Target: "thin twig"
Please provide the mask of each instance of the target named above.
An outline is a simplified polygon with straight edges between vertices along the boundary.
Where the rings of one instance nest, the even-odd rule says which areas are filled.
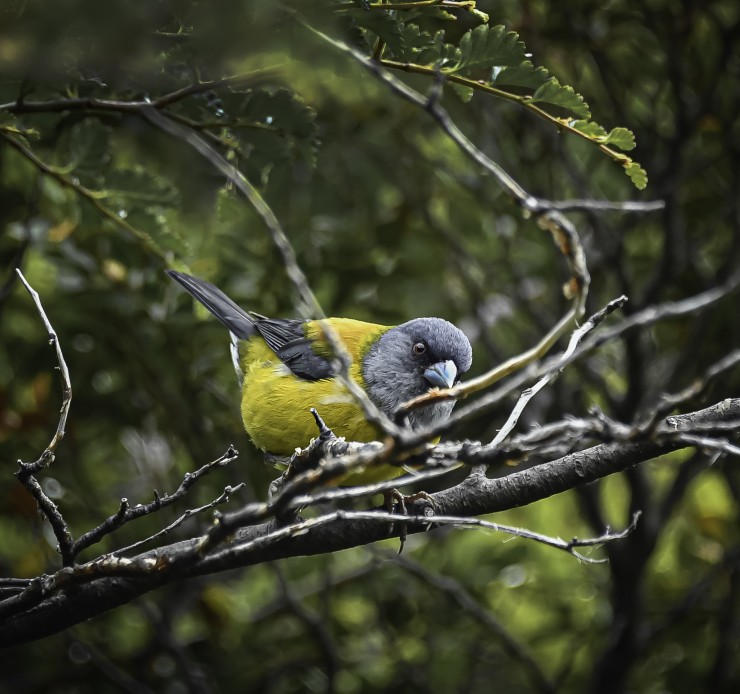
[[[148,250],[158,257],[164,260],[163,252],[153,240],[149,234],[133,226],[113,210],[101,202],[101,194],[82,185],[40,159],[27,147],[15,137],[6,133],[0,132],[0,136],[42,173],[54,179],[63,186],[68,188],[92,205],[101,215],[136,238],[144,244]]]
[[[619,532],[608,530],[600,536],[581,540],[577,538],[567,541],[549,536],[526,529],[500,524],[474,517],[434,515],[430,508],[431,515],[419,516],[404,515],[379,511],[349,511],[341,510],[303,521],[278,528],[255,539],[244,542],[236,542],[224,549],[213,553],[210,558],[215,561],[220,561],[231,555],[237,554],[242,555],[248,552],[261,549],[271,544],[307,533],[316,528],[342,520],[364,520],[376,522],[422,526],[431,524],[465,528],[478,527],[537,542],[565,552],[586,563],[600,563],[605,560],[589,558],[576,551],[576,548],[593,546],[625,538],[634,530],[640,514],[636,513],[627,529]]]
[[[243,482],[233,486],[226,486],[221,494],[211,502],[193,509],[187,509],[181,516],[164,528],[149,537],[145,538],[125,547],[115,550],[110,554],[117,556],[127,553],[166,535],[191,517],[211,509],[228,502],[232,494],[245,487],[245,483]]]
[[[659,402],[650,413],[641,426],[647,429],[651,429],[659,419],[667,414],[678,406],[691,400],[703,392],[711,381],[728,370],[740,364],[740,348],[729,353],[713,364],[699,377],[694,380],[690,385],[678,393],[672,394],[662,393]]]
[[[30,295],[43,322],[49,337],[49,343],[54,346],[62,381],[62,404],[60,410],[60,415],[55,433],[51,441],[40,457],[34,463],[25,463],[19,460],[19,468],[15,475],[36,501],[41,511],[49,522],[58,543],[58,549],[65,567],[73,562],[72,547],[72,538],[65,520],[58,507],[43,490],[35,475],[50,465],[54,460],[57,447],[65,435],[66,423],[72,398],[72,390],[70,376],[57,335],[45,313],[39,295],[28,283],[20,269],[16,267],[16,273]]]
[[[661,199],[650,201],[616,201],[585,199],[572,199],[557,201],[547,201],[546,203],[540,199],[547,208],[564,212],[567,211],[613,211],[623,213],[645,213],[659,211],[665,209],[665,201]]]
[[[16,273],[31,297],[43,322],[49,337],[49,344],[55,348],[57,359],[62,380],[62,392],[63,396],[57,428],[51,441],[38,461],[30,466],[24,466],[24,470],[29,474],[34,474],[52,462],[54,454],[58,445],[64,436],[68,414],[72,399],[72,387],[68,368],[59,341],[58,336],[44,311],[39,295],[29,284],[20,269],[16,267]]]
[[[635,329],[647,327],[661,321],[675,319],[711,308],[714,304],[728,296],[740,288],[740,272],[736,272],[724,284],[680,301],[664,303],[648,307],[629,316],[616,324],[586,338],[571,356],[564,362],[563,367],[577,360],[600,346]],[[496,390],[485,393],[475,401],[457,409],[448,419],[435,425],[418,440],[412,435],[408,436],[407,445],[412,446],[430,435],[439,436],[475,414],[486,410],[508,398],[528,381],[541,377],[550,371],[558,361],[558,357],[552,357],[535,367],[522,371]]]
[[[677,433],[675,436],[667,435],[662,438],[673,439],[706,451],[715,451],[726,454],[736,456],[740,456],[740,447],[736,446],[725,439],[717,439],[704,436],[699,436],[687,433]]]
[[[32,583],[33,579],[23,578],[0,578],[0,602],[7,597],[8,594],[17,594],[26,590]]]
[[[100,541],[106,536],[120,528],[131,521],[158,511],[177,502],[188,493],[191,488],[201,479],[213,471],[229,464],[238,458],[238,451],[231,445],[225,453],[218,458],[204,465],[195,471],[186,473],[177,490],[171,494],[159,495],[155,490],[154,500],[146,504],[139,504],[131,508],[127,499],[122,499],[118,511],[110,516],[96,527],[82,535],[73,544],[71,551],[73,557],[78,556],[83,550]],[[127,547],[121,550],[117,550],[114,554],[126,551],[131,547]],[[142,544],[153,538],[148,538],[135,545]],[[196,508],[190,515],[201,510]],[[241,484],[231,490],[237,490]]]
[[[531,399],[554,378],[562,371],[566,362],[575,351],[578,345],[586,335],[592,331],[609,315],[617,309],[622,307],[627,301],[627,296],[622,296],[612,301],[591,317],[573,333],[567,348],[562,354],[558,361],[562,366],[556,365],[533,386],[525,390],[520,397],[505,423],[490,444],[497,447],[509,434],[516,425],[522,413]]]
[[[128,113],[134,113],[143,109],[154,108],[163,109],[189,96],[226,87],[241,87],[251,84],[255,84],[272,79],[277,75],[279,66],[271,66],[266,68],[208,81],[198,81],[163,95],[153,100],[125,101],[94,98],[64,98],[42,101],[17,100],[0,105],[0,111],[6,111],[17,114],[74,111],[108,111]]]

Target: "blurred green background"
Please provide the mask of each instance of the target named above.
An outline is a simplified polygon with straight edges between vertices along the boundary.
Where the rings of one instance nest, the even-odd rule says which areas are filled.
[[[10,692],[375,692],[536,691],[731,692],[740,688],[740,476],[735,462],[688,449],[579,490],[496,516],[494,520],[564,537],[598,534],[606,524],[625,525],[636,507],[645,513],[636,534],[611,549],[609,564],[583,565],[561,552],[486,532],[443,529],[411,538],[399,561],[394,542],[197,579],[162,590],[59,635],[0,653],[0,689]],[[56,363],[37,313],[12,271],[19,265],[40,296],[63,346],[75,390],[66,436],[42,483],[78,536],[116,510],[121,496],[136,504],[177,487],[183,475],[236,445],[241,458],[198,485],[181,505],[127,526],[95,549],[110,550],[149,535],[184,511],[218,496],[226,484],[247,483],[227,508],[265,497],[272,472],[241,429],[226,332],[193,305],[162,273],[172,265],[212,281],[247,308],[273,316],[296,316],[296,297],[261,220],[206,162],[132,113],[91,108],[18,114],[0,110],[0,127],[37,130],[27,145],[36,157],[75,184],[97,192],[97,206],[0,141],[0,575],[26,577],[58,568],[54,537],[13,475],[17,459],[36,460],[56,429],[60,392]],[[77,98],[150,101],[199,80],[271,68],[268,79],[193,95],[171,106],[170,113],[217,137],[276,212],[326,313],[392,324],[426,314],[457,321],[473,341],[475,374],[531,346],[568,307],[559,290],[568,273],[551,240],[445,138],[425,112],[400,100],[348,58],[325,44],[285,10],[290,5],[321,30],[367,50],[369,18],[362,2],[329,2],[6,0],[0,8],[0,105]],[[608,3],[480,0],[476,6],[525,40],[534,61],[583,94],[599,124],[631,128],[651,182],[639,193],[617,165],[591,145],[506,102],[481,94],[464,104],[447,88],[442,102],[467,135],[532,193],[551,199],[666,200],[665,210],[653,214],[574,213],[593,278],[589,311],[626,292],[629,311],[698,293],[723,281],[740,263],[740,8],[735,1],[617,0]],[[518,429],[587,413],[593,404],[628,424],[665,392],[679,391],[740,342],[737,294],[704,313],[627,335],[572,366],[531,404]],[[445,33],[454,44],[481,19],[458,10],[456,22],[422,10],[385,16]],[[490,441],[507,415],[509,402],[448,436]],[[737,368],[704,393],[691,410],[739,393]],[[195,535],[208,519],[199,517],[176,531],[173,539]],[[432,87],[424,76],[404,76],[420,91]]]

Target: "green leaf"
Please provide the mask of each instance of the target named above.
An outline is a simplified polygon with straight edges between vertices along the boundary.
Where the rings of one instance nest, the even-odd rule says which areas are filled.
[[[474,94],[474,89],[454,82],[450,82],[449,85],[462,102],[467,103],[473,98]]]
[[[637,189],[642,190],[647,186],[648,179],[646,171],[636,162],[630,159],[628,159],[625,165],[625,171]]]
[[[622,127],[614,127],[606,136],[604,140],[604,144],[609,144],[622,150],[627,151],[634,149],[636,145],[635,138],[633,132],[626,128]]]
[[[454,71],[468,74],[477,69],[484,68],[490,70],[493,66],[510,67],[518,66],[526,61],[525,44],[519,40],[519,36],[514,32],[507,32],[504,26],[500,25],[492,27],[482,25],[470,31],[465,33],[460,41],[460,58],[458,64],[454,67]]]
[[[635,141],[634,134],[628,129],[621,127],[617,127],[608,132],[600,125],[592,121],[583,120],[569,122],[570,127],[586,135],[592,140],[601,144],[609,145],[627,151],[635,148]]]
[[[346,9],[343,14],[349,17],[362,29],[370,32],[385,42],[388,47],[396,55],[404,51],[402,31],[402,24],[388,13],[370,10],[354,9]],[[369,45],[371,49],[375,41],[370,41]]]
[[[402,44],[400,48],[394,49],[389,46],[387,51],[397,60],[407,62],[421,62],[417,57],[418,53],[425,48],[430,47],[433,43],[433,37],[427,32],[422,32],[417,24],[409,23],[401,25],[401,32]],[[442,37],[445,32],[441,31]]]
[[[606,131],[600,124],[587,120],[578,120],[569,122],[570,127],[586,135],[592,139],[602,141],[607,135]]]
[[[423,31],[416,25],[412,23],[401,25],[401,31],[403,46],[401,50],[390,50],[391,56],[398,61],[442,68],[451,66],[459,61],[460,52],[456,46],[445,42],[445,34],[443,30],[438,30],[433,36],[427,32]]]
[[[138,203],[144,205],[176,206],[179,201],[178,191],[170,181],[162,177],[156,176],[140,166],[133,169],[122,169],[118,168],[108,173],[105,178],[105,187],[103,191],[105,197],[110,197],[131,203]]]
[[[456,46],[444,42],[444,30],[438,30],[432,38],[431,36],[431,41],[415,54],[417,64],[426,65],[432,65],[440,68],[444,68],[459,61],[459,50]],[[422,33],[421,38],[430,35]]]
[[[254,181],[262,185],[266,183],[269,172],[276,164],[297,160],[302,161],[313,167],[316,161],[318,143],[315,111],[308,106],[298,97],[287,89],[272,90],[265,89],[239,93],[226,94],[222,101],[224,128],[220,137],[223,141],[239,145],[244,159],[238,163],[247,165],[247,175]]]
[[[17,119],[15,115],[6,111],[0,111],[0,131],[14,135],[26,146],[28,146],[27,137],[37,138],[39,134],[37,130],[30,128],[22,128],[17,123]]]
[[[531,97],[531,102],[538,103],[547,103],[571,112],[583,119],[590,119],[591,114],[588,106],[582,96],[576,92],[572,87],[565,85],[561,85],[557,79],[553,77],[551,79],[540,86]]]
[[[67,171],[72,171],[82,174],[89,174],[98,175],[110,159],[110,138],[111,130],[96,119],[88,118],[75,124],[69,133],[68,146],[70,158],[66,167]]]
[[[519,65],[511,67],[505,67],[501,68],[497,66],[493,68],[491,76],[491,83],[497,87],[506,86],[515,86],[530,89],[533,91],[537,89],[551,77],[546,68],[542,67],[535,67],[530,60],[526,60]]]

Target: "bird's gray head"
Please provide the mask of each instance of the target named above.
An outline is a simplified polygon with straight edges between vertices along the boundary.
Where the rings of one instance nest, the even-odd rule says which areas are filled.
[[[363,362],[363,375],[370,397],[385,414],[392,417],[400,405],[415,397],[423,394],[433,387],[449,388],[471,367],[472,351],[470,343],[462,331],[447,321],[437,318],[419,318],[390,329],[370,349]],[[409,419],[412,428],[418,429],[448,418],[454,406],[454,402],[445,402],[410,412]]]

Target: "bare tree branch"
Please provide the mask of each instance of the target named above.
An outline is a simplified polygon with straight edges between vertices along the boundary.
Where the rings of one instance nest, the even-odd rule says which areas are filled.
[[[423,531],[428,523],[449,516],[468,518],[524,505],[579,486],[688,445],[677,439],[648,440],[602,444],[504,477],[488,479],[479,475],[470,477],[457,486],[433,495],[435,516],[414,516],[417,505],[410,504],[411,518],[379,514],[368,520],[366,511],[354,518],[338,512],[330,519],[303,521],[299,531],[276,528],[274,521],[237,529],[230,544],[205,554],[201,553],[202,538],[175,543],[126,560],[107,557],[77,567],[64,569],[53,576],[37,581],[21,593],[0,601],[0,646],[42,637],[129,601],[164,584],[191,576],[206,574],[291,556],[320,554],[362,545],[388,537],[388,519],[392,517],[396,525],[407,524],[409,533]],[[657,428],[656,434],[675,431],[690,432],[696,426],[737,420],[740,416],[740,399],[729,399],[699,411],[672,417]],[[468,444],[459,444],[458,453],[474,464],[483,463],[494,450],[480,446],[468,452]]]
[[[41,101],[28,101],[21,96],[16,101],[0,104],[0,110],[16,114],[65,112],[66,111],[109,111],[123,113],[135,113],[143,109],[155,108],[162,109],[170,106],[186,97],[226,87],[244,87],[258,84],[268,80],[274,80],[278,70],[277,65],[257,70],[207,81],[196,81],[189,85],[163,95],[153,100],[116,100],[93,98],[64,98]]]
[[[186,472],[177,490],[173,493],[162,496],[155,490],[153,501],[131,507],[127,499],[122,499],[118,511],[110,516],[98,526],[85,533],[74,542],[72,548],[72,558],[76,557],[85,549],[101,541],[104,537],[120,528],[131,521],[156,512],[175,503],[185,496],[198,481],[213,471],[229,464],[237,459],[238,453],[235,448],[230,447],[223,455],[193,472]],[[230,494],[244,485],[240,484],[227,490],[211,503],[199,508],[186,511],[181,517],[155,535],[118,550],[113,554],[120,554],[165,534],[191,516],[228,501]]]
[[[32,298],[49,336],[49,343],[54,347],[62,379],[62,404],[56,431],[51,441],[40,457],[33,463],[18,461],[19,469],[15,474],[20,483],[26,488],[36,501],[40,509],[49,522],[58,543],[58,549],[65,567],[73,562],[72,547],[72,538],[66,522],[57,506],[43,490],[35,475],[50,465],[54,460],[56,448],[64,436],[67,418],[72,398],[72,389],[69,373],[57,335],[45,313],[39,295],[28,283],[20,269],[16,269],[16,273]]]
[[[560,372],[563,368],[553,368],[550,372],[544,375],[537,383],[522,394],[506,422],[491,443],[492,446],[497,446],[506,438],[516,425],[521,414],[530,400]],[[604,308],[592,316],[572,334],[567,348],[563,353],[559,361],[564,364],[575,351],[578,345],[585,336],[597,327],[606,317],[626,303],[627,297],[623,296],[612,301]]]
[[[49,337],[49,344],[53,346],[55,350],[62,380],[62,393],[63,397],[59,420],[55,434],[39,460],[30,465],[22,465],[22,473],[16,474],[20,479],[26,475],[34,474],[46,467],[53,461],[53,454],[65,434],[66,423],[72,398],[72,387],[68,368],[66,364],[58,337],[43,308],[39,295],[29,284],[20,269],[16,269],[16,273],[30,295],[44,324]]]

